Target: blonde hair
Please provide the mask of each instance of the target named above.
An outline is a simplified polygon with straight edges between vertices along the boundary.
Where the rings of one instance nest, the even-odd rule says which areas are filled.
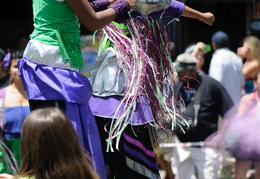
[[[243,42],[247,44],[248,48],[250,51],[252,58],[252,60],[256,60],[259,64],[260,66],[260,42],[259,38],[258,38],[255,36],[250,35],[252,36],[247,36],[244,40]]]

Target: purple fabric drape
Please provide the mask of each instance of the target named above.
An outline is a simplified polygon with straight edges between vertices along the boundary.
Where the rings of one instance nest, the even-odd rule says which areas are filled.
[[[93,95],[90,99],[90,107],[94,115],[107,118],[117,118],[122,114],[125,103],[120,107],[117,113],[116,112],[123,98],[122,96],[114,96],[100,97]],[[137,102],[137,106],[135,111],[134,112],[133,118],[130,124],[135,125],[140,125],[148,123],[154,121],[151,110],[149,106],[149,104],[145,96],[139,96],[139,102]]]
[[[102,152],[100,139],[97,126],[93,115],[89,107],[88,102],[90,98],[92,93],[92,89],[90,84],[87,78],[83,75],[75,71],[59,68],[57,68],[45,65],[37,64],[25,58],[23,58],[18,61],[19,74],[23,82],[23,84],[28,94],[28,98],[31,100],[62,100],[66,102],[65,111],[67,115],[70,119],[74,127],[82,145],[93,160],[93,164],[95,169],[102,179],[106,178],[104,161]]]

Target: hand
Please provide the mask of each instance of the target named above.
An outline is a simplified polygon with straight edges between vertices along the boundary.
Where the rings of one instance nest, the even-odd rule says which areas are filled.
[[[237,54],[242,60],[245,56],[245,52],[246,54],[245,49],[242,45],[242,47],[239,47],[237,50]]]
[[[203,51],[204,52],[204,50],[203,50],[205,45],[205,43],[201,42],[197,42],[195,49],[193,51],[195,54],[192,53],[192,55],[197,56],[197,54],[199,51]]]
[[[201,52],[202,52],[204,56],[205,53],[203,49],[205,45],[205,43],[201,42],[197,42],[197,43],[194,49],[191,54],[192,55],[197,58],[198,54]]]
[[[203,50],[203,49],[205,45],[205,43],[201,42],[197,42],[196,47],[197,48],[199,49],[197,50]]]
[[[134,9],[135,7],[135,0],[126,0],[129,4],[130,5],[130,9]],[[109,0],[110,5],[111,4],[115,2],[117,0]]]
[[[207,13],[202,13],[202,18],[198,20],[200,20],[209,25],[212,25],[215,20],[215,18],[213,14],[209,12],[205,12]]]
[[[1,174],[0,175],[0,179],[12,179],[16,178],[12,175],[3,173]]]
[[[211,139],[207,139],[206,142],[206,144],[207,146],[215,149],[224,148],[226,147],[226,143],[222,134],[218,133],[216,134],[214,134]]]

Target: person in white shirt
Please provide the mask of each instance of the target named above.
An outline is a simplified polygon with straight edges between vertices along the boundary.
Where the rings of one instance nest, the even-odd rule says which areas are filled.
[[[220,82],[224,87],[227,91],[234,103],[234,104],[238,104],[241,98],[242,90],[244,87],[245,82],[244,80],[244,76],[242,72],[242,65],[243,65],[241,60],[236,53],[232,52],[228,47],[229,41],[228,35],[225,32],[221,31],[216,31],[212,36],[212,47],[214,51],[210,64],[209,71],[209,76],[210,76]]]

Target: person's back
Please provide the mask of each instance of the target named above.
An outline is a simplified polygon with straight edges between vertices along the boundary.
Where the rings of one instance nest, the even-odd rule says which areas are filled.
[[[240,101],[241,97],[241,88],[244,84],[244,77],[242,71],[242,62],[238,56],[227,48],[221,48],[223,49],[219,49],[215,52],[211,62],[209,72],[209,76],[210,76],[218,81],[224,86],[234,103],[236,103],[236,104]]]
[[[93,170],[92,162],[89,156],[85,154],[74,129],[70,121],[63,111],[57,108],[51,107],[33,110],[23,123],[21,137],[21,147],[22,165],[17,177],[20,179],[26,178],[31,179],[99,179],[99,177]],[[0,178],[4,178],[9,175],[0,175]]]
[[[228,38],[226,34],[222,32],[216,32],[212,37],[212,42],[213,48],[215,51],[211,60],[209,71],[209,76],[215,79],[221,83],[227,91],[234,103],[236,104],[240,101],[241,97],[241,92],[245,82],[244,81],[244,76],[242,72],[242,62],[240,58],[226,46],[228,46]]]
[[[176,93],[177,97],[183,99],[185,103],[186,111],[182,114],[187,118],[194,118],[195,114],[194,109],[195,99],[195,95],[200,87],[200,100],[199,98],[200,109],[198,112],[198,123],[195,129],[186,131],[185,134],[181,131],[177,131],[176,134],[179,138],[181,142],[194,142],[203,141],[212,134],[217,131],[218,127],[218,118],[220,114],[223,118],[227,111],[231,108],[233,104],[229,96],[226,91],[219,82],[205,74],[202,74],[195,79],[197,80],[190,81],[189,84],[183,82],[177,82],[175,94]],[[190,89],[184,89],[188,84]]]
[[[54,1],[46,0],[42,1],[38,0],[33,0],[34,29],[34,30],[30,36],[31,39],[28,44],[26,48],[24,53],[24,57],[26,57],[32,61],[43,64],[48,65],[53,65],[58,67],[67,68],[78,68],[83,66],[82,59],[80,47],[80,41],[79,39],[80,33],[78,20],[74,13],[66,1],[60,1],[56,0]],[[43,49],[45,50],[45,55],[42,54]],[[59,49],[55,48],[59,45]],[[53,50],[54,48],[57,50]]]

